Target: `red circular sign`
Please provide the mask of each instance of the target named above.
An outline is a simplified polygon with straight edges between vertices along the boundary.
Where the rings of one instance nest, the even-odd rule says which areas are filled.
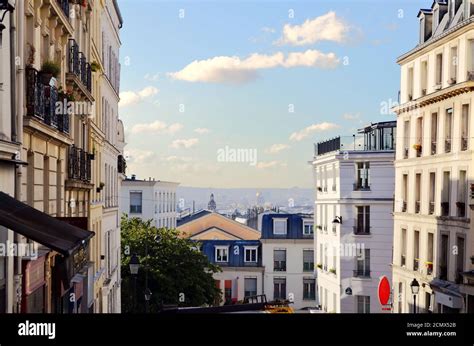
[[[387,305],[389,301],[391,292],[390,285],[388,278],[385,276],[383,276],[380,281],[379,283],[378,290],[378,295],[379,301],[381,305]]]

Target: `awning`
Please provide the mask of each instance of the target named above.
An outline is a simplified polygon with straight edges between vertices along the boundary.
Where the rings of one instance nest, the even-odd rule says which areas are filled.
[[[430,287],[433,289],[435,298],[435,303],[444,305],[451,308],[460,309],[463,307],[463,297],[459,290],[459,285],[455,284],[451,282],[439,279],[435,279],[430,282]]]
[[[28,205],[21,202],[0,191],[0,225],[4,226],[32,240],[45,246],[66,256],[70,255],[77,249],[95,235],[95,232],[88,231],[59,220]]]

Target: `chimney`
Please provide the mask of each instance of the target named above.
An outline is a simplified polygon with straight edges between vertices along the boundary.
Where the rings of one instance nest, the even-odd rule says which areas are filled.
[[[133,174],[132,173],[131,180],[136,180],[136,176],[137,175]]]

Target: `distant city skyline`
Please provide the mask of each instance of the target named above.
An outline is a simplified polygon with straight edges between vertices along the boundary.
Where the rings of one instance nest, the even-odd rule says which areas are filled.
[[[293,186],[307,188],[312,186],[311,166],[307,162],[313,157],[313,143],[340,135],[350,138],[357,128],[372,122],[395,119],[387,110],[397,99],[399,84],[399,68],[394,59],[416,45],[418,39],[416,14],[426,1],[369,1],[371,6],[358,6],[346,1],[295,2],[291,1],[183,2],[120,0],[121,10],[127,22],[122,31],[120,114],[125,126],[128,174],[179,182],[186,186],[222,188],[226,187],[287,188]],[[153,37],[153,43],[144,45],[138,37]]]

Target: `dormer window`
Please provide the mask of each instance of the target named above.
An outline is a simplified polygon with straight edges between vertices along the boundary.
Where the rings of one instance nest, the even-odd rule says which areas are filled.
[[[439,23],[439,8],[435,8],[433,11],[432,31],[434,34]]]
[[[273,219],[273,233],[276,235],[286,235],[287,233],[287,220],[288,219],[284,218]]]
[[[420,19],[420,43],[423,43],[425,40],[425,18],[423,15]]]

